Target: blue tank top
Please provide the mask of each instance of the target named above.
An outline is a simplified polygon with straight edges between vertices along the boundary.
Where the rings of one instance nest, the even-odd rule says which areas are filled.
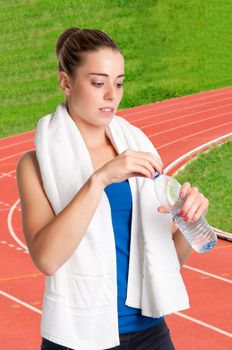
[[[132,197],[128,180],[117,183],[113,183],[104,188],[109,200],[111,208],[111,213],[115,239],[116,249],[117,275],[118,305],[118,312],[119,334],[141,330],[152,327],[162,321],[163,317],[155,318],[141,315],[141,309],[129,307],[125,303],[127,291],[127,284],[129,261],[130,239],[131,226],[132,208]]]

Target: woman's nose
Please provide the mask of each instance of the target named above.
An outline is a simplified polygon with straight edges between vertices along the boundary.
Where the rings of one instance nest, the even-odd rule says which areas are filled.
[[[106,91],[105,93],[105,97],[108,99],[113,99],[111,100],[115,99],[116,95],[114,87],[110,86],[109,86]]]

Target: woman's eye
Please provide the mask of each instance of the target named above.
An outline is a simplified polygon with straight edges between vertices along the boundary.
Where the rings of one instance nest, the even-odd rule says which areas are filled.
[[[97,87],[101,87],[104,83],[102,83],[92,82],[93,85]],[[120,89],[123,85],[124,84],[119,84],[121,83],[115,85],[117,85]]]
[[[92,83],[94,86],[98,86],[99,87],[103,85],[103,83],[98,83],[94,82]]]

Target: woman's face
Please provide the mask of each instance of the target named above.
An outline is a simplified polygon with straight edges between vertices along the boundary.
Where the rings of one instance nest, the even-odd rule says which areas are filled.
[[[74,81],[70,81],[70,95],[67,99],[67,104],[70,115],[81,122],[87,123],[96,126],[105,126],[109,124],[115,114],[123,95],[124,65],[124,60],[122,54],[109,48],[105,48],[97,51],[98,52],[85,53],[85,63],[77,69]],[[114,109],[110,112],[106,113],[99,109],[109,107]]]

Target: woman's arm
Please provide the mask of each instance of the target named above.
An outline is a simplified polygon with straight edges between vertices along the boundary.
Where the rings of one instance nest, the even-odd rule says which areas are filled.
[[[44,192],[38,164],[34,152],[27,152],[20,160],[17,166],[17,180],[18,188],[22,210],[23,233],[31,256],[38,269],[47,275],[52,275],[72,254],[81,241],[99,203],[103,187],[97,175],[93,175],[89,179],[66,207],[57,215],[54,213]]]

